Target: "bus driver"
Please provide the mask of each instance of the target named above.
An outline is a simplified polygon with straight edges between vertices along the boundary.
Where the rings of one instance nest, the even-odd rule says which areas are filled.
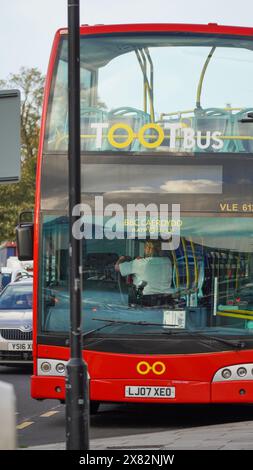
[[[150,241],[145,242],[144,253],[144,258],[139,257],[128,262],[126,256],[121,256],[115,265],[115,270],[123,276],[133,275],[133,281],[135,293],[135,302],[140,303],[145,306],[156,306],[171,303],[172,299],[172,294],[175,290],[171,288],[172,276],[172,265],[169,257],[161,256],[161,241]],[[141,289],[141,296],[138,295]]]

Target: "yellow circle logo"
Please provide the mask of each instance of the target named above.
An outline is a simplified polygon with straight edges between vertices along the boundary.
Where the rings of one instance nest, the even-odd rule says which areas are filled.
[[[129,146],[132,142],[135,136],[135,135],[132,129],[129,125],[122,123],[118,123],[113,125],[110,129],[108,133],[108,140],[110,144],[114,147],[119,148],[124,148]],[[122,129],[126,131],[126,139],[125,141],[120,143],[121,142],[116,141],[115,138],[114,134],[118,129]],[[122,138],[122,135],[118,136]]]
[[[149,373],[151,371],[156,375],[161,375],[166,371],[166,367],[165,364],[159,361],[158,361],[151,365],[147,362],[146,361],[142,361],[138,363],[136,368],[138,373],[141,375],[145,375]]]

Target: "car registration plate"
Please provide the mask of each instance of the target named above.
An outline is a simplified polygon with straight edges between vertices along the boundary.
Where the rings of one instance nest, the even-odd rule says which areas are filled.
[[[25,341],[27,342],[9,342],[8,345],[8,350],[13,351],[32,351],[32,342],[31,342]]]
[[[135,398],[139,397],[144,398],[149,398],[168,399],[175,398],[176,394],[175,391],[175,387],[171,387],[147,386],[126,386],[125,389],[125,397],[130,398]]]

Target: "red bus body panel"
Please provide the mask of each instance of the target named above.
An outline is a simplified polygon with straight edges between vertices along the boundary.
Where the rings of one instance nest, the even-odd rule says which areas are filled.
[[[213,376],[219,368],[235,364],[240,364],[253,362],[253,351],[227,352],[220,352],[209,354],[197,354],[183,355],[137,355],[106,353],[86,350],[83,356],[88,364],[88,369],[90,377],[90,399],[105,402],[141,402],[144,398],[125,398],[125,386],[145,386],[176,387],[176,399],[162,399],[162,403],[199,403],[222,402],[235,402],[248,403],[253,401],[253,381],[216,382],[212,383]],[[65,396],[65,377],[54,377],[32,376],[32,398],[54,398],[64,400]],[[45,359],[69,360],[69,349],[64,347],[38,346],[38,357]],[[166,368],[165,373],[158,377],[151,371],[143,377],[137,372],[137,364],[142,361],[148,362],[151,366],[157,361],[163,362]],[[149,398],[144,401],[161,403],[161,398]],[[243,389],[245,393],[239,393]]]
[[[133,385],[164,386],[176,386],[176,399],[145,399],[145,402],[188,403],[232,402],[247,403],[253,401],[253,381],[220,382],[212,383],[212,378],[217,370],[227,365],[253,362],[253,351],[223,352],[200,354],[151,356],[147,355],[134,355],[85,351],[84,356],[88,364],[90,379],[90,399],[106,402],[144,402],[143,398],[125,398],[124,393],[125,386]],[[40,236],[40,191],[42,163],[43,144],[45,133],[47,109],[51,82],[60,39],[63,34],[67,34],[68,30],[64,28],[56,32],[50,59],[46,81],[37,168],[34,235],[34,315],[33,319],[34,331],[33,349],[34,359],[34,371],[31,388],[32,397],[37,399],[52,398],[64,400],[65,396],[65,377],[43,376],[37,376],[37,358],[69,360],[69,348],[53,346],[44,346],[37,344],[37,335],[38,283]],[[81,26],[80,33],[85,35],[168,32],[179,33],[220,35],[253,37],[253,28],[226,26],[211,23],[207,25],[165,24],[146,24]],[[161,376],[154,375],[152,371],[144,376],[139,375],[136,369],[138,362],[147,360],[151,365],[158,360],[164,362],[167,371]],[[239,393],[243,389],[245,393]]]

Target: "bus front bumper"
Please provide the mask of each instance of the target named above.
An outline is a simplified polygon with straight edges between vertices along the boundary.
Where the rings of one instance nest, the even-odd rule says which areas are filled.
[[[196,381],[150,380],[138,379],[90,379],[90,400],[102,402],[123,402],[128,403],[132,402],[163,403],[187,403],[191,404],[210,403],[253,403],[253,381],[231,381],[228,383],[221,382],[217,383],[211,383]],[[47,376],[32,376],[31,393],[33,398],[38,399],[54,399],[65,400],[65,377]],[[149,396],[150,390],[152,396]],[[169,391],[173,393],[165,393]]]

